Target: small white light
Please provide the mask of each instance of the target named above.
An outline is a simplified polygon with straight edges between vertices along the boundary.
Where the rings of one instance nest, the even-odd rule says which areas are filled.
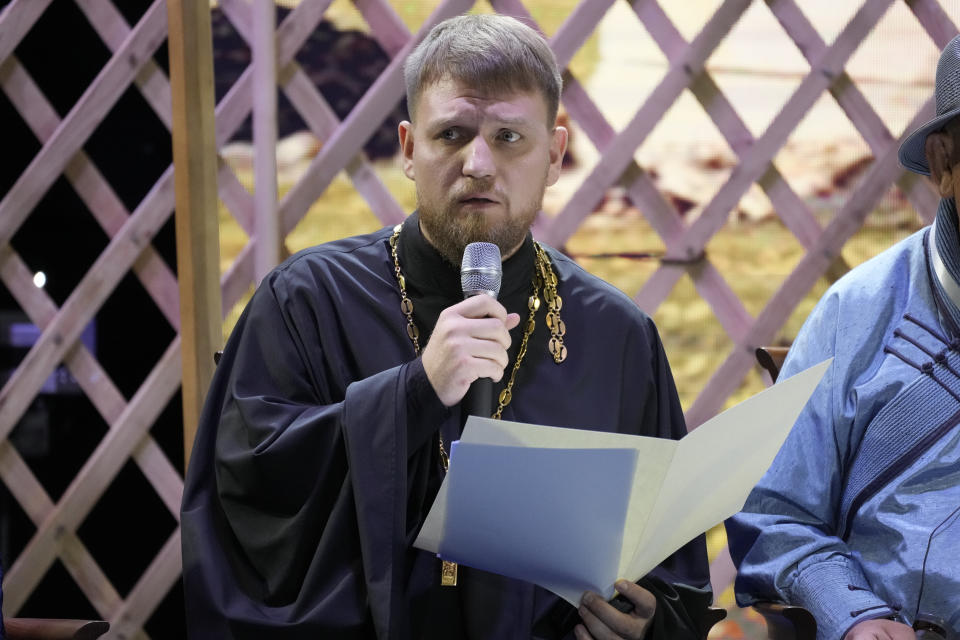
[[[38,288],[43,288],[46,283],[46,276],[44,272],[39,271],[34,274],[33,281],[34,285]]]

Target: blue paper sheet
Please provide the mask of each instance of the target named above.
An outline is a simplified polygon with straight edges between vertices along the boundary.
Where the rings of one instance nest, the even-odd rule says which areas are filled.
[[[616,574],[631,487],[624,479],[632,478],[637,458],[636,449],[551,449],[458,443],[452,456],[447,501],[447,518],[439,551],[443,558],[481,569],[578,594],[588,589],[602,594],[609,586],[609,575]]]

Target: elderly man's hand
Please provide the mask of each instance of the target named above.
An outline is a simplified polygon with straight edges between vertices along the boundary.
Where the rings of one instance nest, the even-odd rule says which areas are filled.
[[[902,623],[886,619],[875,619],[860,622],[853,626],[844,637],[844,640],[916,640],[916,634],[912,627]]]
[[[616,582],[616,589],[629,601],[633,604],[633,609],[629,614],[619,611],[597,594],[589,591],[584,594],[578,611],[583,622],[574,629],[577,640],[608,640],[621,639],[640,640],[644,638],[650,625],[656,609],[656,599],[650,592],[636,584],[623,580]]]

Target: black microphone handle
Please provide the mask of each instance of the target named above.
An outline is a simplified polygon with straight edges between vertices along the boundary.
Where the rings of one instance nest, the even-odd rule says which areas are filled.
[[[467,410],[467,415],[475,415],[480,417],[489,418],[493,412],[492,408],[493,392],[493,381],[489,378],[477,378],[470,386],[463,400],[464,405]]]

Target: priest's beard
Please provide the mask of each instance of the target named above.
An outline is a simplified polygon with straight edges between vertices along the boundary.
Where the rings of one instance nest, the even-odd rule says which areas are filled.
[[[506,216],[492,220],[483,213],[459,213],[459,201],[463,194],[491,190],[478,181],[461,188],[443,204],[430,202],[417,186],[419,220],[421,227],[431,244],[445,260],[459,270],[465,247],[472,242],[489,242],[497,245],[504,258],[520,246],[541,208],[544,189],[539,189],[536,197],[532,198],[516,210],[500,191],[496,193],[507,210]]]

